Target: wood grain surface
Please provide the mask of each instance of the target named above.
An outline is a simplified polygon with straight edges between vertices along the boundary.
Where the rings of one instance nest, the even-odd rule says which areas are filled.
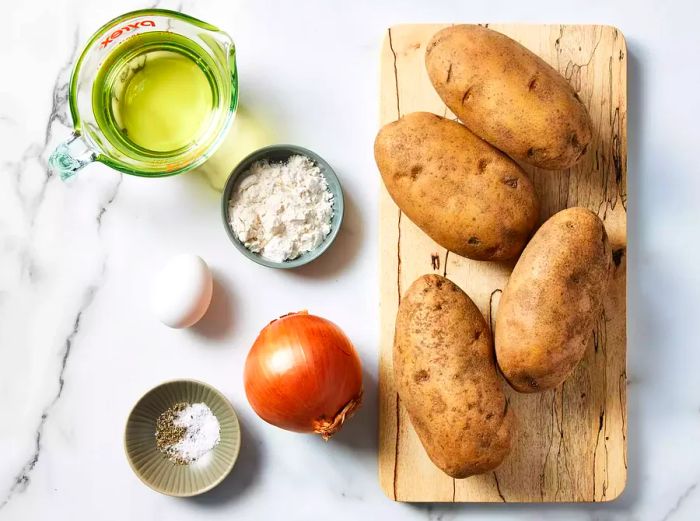
[[[534,395],[517,394],[503,383],[519,421],[512,453],[495,472],[456,481],[441,472],[429,460],[414,431],[393,385],[392,351],[395,317],[401,295],[420,274],[441,273],[459,285],[471,296],[491,325],[513,264],[472,261],[447,252],[430,239],[399,211],[382,185],[380,197],[380,277],[381,331],[379,398],[379,472],[381,487],[390,498],[400,501],[469,502],[577,502],[610,501],[623,491],[626,479],[626,181],[627,150],[626,127],[626,49],[623,35],[614,27],[589,25],[488,25],[530,48],[565,76],[587,106],[593,122],[593,140],[585,159],[568,171],[545,171],[523,165],[535,184],[542,203],[541,221],[567,206],[586,206],[603,218],[613,247],[614,269],[602,313],[591,336],[590,349],[572,376],[559,389]],[[410,112],[422,110],[453,118],[432,87],[424,67],[424,49],[431,36],[444,25],[401,25],[388,29],[381,54],[381,125]]]

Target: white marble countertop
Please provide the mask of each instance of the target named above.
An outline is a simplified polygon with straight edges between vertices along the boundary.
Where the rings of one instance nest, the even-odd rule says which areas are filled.
[[[139,2],[61,0],[42,2],[5,1],[0,46],[4,77],[0,89],[0,494],[0,520],[237,519],[627,519],[664,521],[697,519],[700,502],[700,391],[698,338],[694,316],[699,296],[697,226],[700,222],[700,169],[697,158],[700,78],[697,55],[697,15],[692,2],[636,2],[486,1],[306,2],[220,1],[160,2],[161,7],[178,8],[229,31],[237,43],[243,106],[250,116],[272,130],[274,141],[297,143],[317,151],[334,165],[347,193],[347,219],[334,248],[315,264],[291,273],[268,270],[246,260],[229,244],[220,221],[216,171],[150,181],[121,175],[99,164],[92,165],[69,185],[47,175],[47,154],[69,134],[70,120],[66,110],[66,85],[76,53],[98,25],[121,13],[144,6]],[[393,23],[423,21],[502,21],[606,23],[618,26],[626,36],[629,50],[629,474],[627,490],[617,502],[598,505],[407,505],[390,502],[378,487],[376,395],[378,319],[377,178],[370,148],[377,128],[378,54],[384,29]],[[366,368],[367,402],[362,410],[331,443],[274,429],[257,418],[244,397],[241,375],[246,351],[260,328],[277,315],[304,307],[340,323],[358,347]],[[226,393],[241,417],[244,441],[240,459],[228,481],[204,497],[184,500],[159,495],[142,485],[128,467],[121,444],[125,417],[139,396],[159,382],[180,376],[205,380]],[[172,253],[194,252],[208,260],[217,280],[213,310],[196,329],[172,331],[156,321],[145,306],[145,290],[154,272]]]

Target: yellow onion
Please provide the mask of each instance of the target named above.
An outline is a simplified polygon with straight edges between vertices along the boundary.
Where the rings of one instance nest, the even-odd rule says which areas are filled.
[[[303,311],[283,316],[267,325],[260,333],[247,356],[244,372],[245,391],[249,402],[258,415],[268,423],[287,430],[298,432],[313,432],[321,435],[325,440],[329,439],[358,408],[362,397],[362,373],[361,362],[351,342],[341,329],[330,321]]]

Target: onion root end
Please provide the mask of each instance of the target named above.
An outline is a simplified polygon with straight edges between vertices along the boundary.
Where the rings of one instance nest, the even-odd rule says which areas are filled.
[[[331,420],[324,418],[314,421],[314,432],[321,435],[324,441],[328,441],[331,437],[341,429],[346,419],[349,419],[356,411],[361,406],[363,391],[359,391],[361,392],[354,398],[349,401]]]

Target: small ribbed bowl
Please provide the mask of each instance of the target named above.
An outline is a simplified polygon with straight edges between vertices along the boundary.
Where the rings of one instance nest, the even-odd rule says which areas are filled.
[[[124,443],[127,458],[132,469],[142,482],[157,492],[172,496],[185,497],[197,495],[210,490],[223,481],[233,468],[239,452],[241,441],[240,427],[235,411],[224,395],[209,385],[193,380],[176,380],[163,383],[147,392],[136,404],[129,415],[126,426]],[[179,465],[172,462],[157,448],[155,436],[157,418],[165,411],[179,402],[198,403],[205,403],[217,418],[220,425],[220,442],[210,452],[189,465]]]
[[[266,267],[286,269],[295,268],[309,263],[321,256],[331,245],[338,234],[343,219],[344,209],[344,202],[342,188],[336,174],[328,163],[316,153],[302,147],[294,145],[271,145],[255,151],[243,159],[235,168],[227,180],[222,197],[222,216],[225,229],[232,243],[247,258]],[[265,159],[271,162],[284,162],[294,155],[301,155],[310,158],[320,169],[328,184],[328,188],[334,197],[333,212],[331,223],[331,230],[320,245],[314,249],[305,253],[294,259],[282,262],[275,262],[249,250],[237,237],[230,224],[229,208],[232,195],[254,162]]]

